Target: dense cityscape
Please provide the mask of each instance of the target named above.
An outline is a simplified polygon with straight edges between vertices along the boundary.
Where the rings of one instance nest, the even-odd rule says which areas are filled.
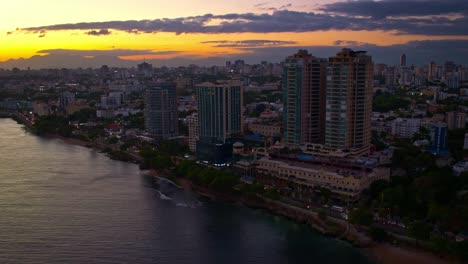
[[[155,67],[144,61],[132,68],[116,68],[104,65],[97,69],[22,69],[0,70],[0,108],[3,117],[13,117],[34,134],[73,139],[89,147],[100,149],[113,159],[138,163],[142,169],[150,169],[158,176],[168,178],[207,196],[229,201],[242,199],[247,205],[255,204],[276,213],[270,203],[278,203],[280,214],[297,221],[307,223],[326,234],[344,238],[359,246],[367,246],[374,241],[388,241],[430,251],[453,259],[466,260],[468,237],[468,173],[466,119],[468,104],[468,67],[451,61],[439,62],[430,61],[425,65],[411,65],[411,54],[401,54],[399,65],[378,64],[368,52],[344,48],[328,59],[301,49],[296,54],[284,54],[285,59],[279,63],[263,62],[250,65],[241,60],[227,61],[224,66]]]

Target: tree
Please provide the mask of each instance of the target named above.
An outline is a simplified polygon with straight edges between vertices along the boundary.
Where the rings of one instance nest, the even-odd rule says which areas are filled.
[[[383,229],[378,227],[374,227],[374,226],[370,228],[369,233],[371,237],[374,241],[380,242],[388,240],[388,233]]]
[[[431,226],[424,222],[420,221],[416,221],[409,225],[408,230],[408,235],[418,240],[425,240],[429,239],[430,235],[430,233],[432,230]]]
[[[371,211],[367,209],[363,208],[358,208],[360,209],[356,209],[350,212],[349,217],[350,222],[353,224],[361,225],[365,226],[369,226],[372,224],[373,220],[373,216]]]
[[[327,218],[327,214],[325,210],[320,210],[318,213],[318,215],[319,219],[320,219],[325,221]]]
[[[109,144],[115,144],[119,141],[117,137],[113,136],[109,138],[108,137],[107,142]]]

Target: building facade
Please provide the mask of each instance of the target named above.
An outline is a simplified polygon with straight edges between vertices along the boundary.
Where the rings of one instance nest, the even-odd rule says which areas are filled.
[[[392,129],[391,131],[393,136],[395,136],[401,138],[411,138],[415,135],[414,134],[419,132],[420,131],[421,123],[421,119],[413,118],[398,118],[392,121]]]
[[[448,112],[446,116],[446,120],[448,125],[448,129],[450,130],[457,129],[464,129],[466,125],[466,115],[464,112],[460,112],[452,111],[453,112]]]
[[[431,140],[431,144],[429,148],[429,151],[433,153],[433,154],[442,155],[448,154],[448,125],[445,123],[431,123],[429,124]]]
[[[232,154],[232,142],[229,140],[242,133],[242,106],[243,100],[242,87],[239,81],[231,80],[233,81],[222,81],[215,83],[206,82],[196,86],[196,96],[198,107],[198,125],[199,139],[197,142],[197,158],[211,163],[220,164],[226,163],[230,158]]]
[[[289,145],[299,145],[305,143],[322,143],[324,139],[325,123],[324,115],[325,107],[326,69],[327,60],[314,57],[305,50],[299,50],[299,52],[287,58],[284,65],[283,80],[283,85],[284,109],[283,116],[284,134],[283,138],[285,143]]]
[[[199,140],[198,121],[198,114],[195,112],[193,113],[187,117],[188,128],[189,134],[189,138],[188,140],[189,144],[189,148],[192,152],[196,152],[196,145],[198,138]]]
[[[176,98],[176,85],[173,83],[160,83],[155,86],[146,90],[145,95],[145,127],[147,132],[161,139],[166,139],[178,135],[178,118]]]
[[[257,169],[260,173],[273,176],[280,179],[297,184],[301,186],[315,188],[319,187],[328,189],[334,193],[339,195],[346,200],[358,200],[362,191],[369,187],[372,182],[379,180],[384,180],[388,181],[390,176],[390,169],[385,167],[377,167],[362,169],[357,169],[350,167],[344,167],[328,166],[324,164],[314,164],[310,162],[303,162],[287,160],[283,160],[265,157],[258,161]]]
[[[350,49],[344,49],[334,57],[329,58],[328,74],[327,78],[326,109],[325,143],[328,147],[343,150],[360,149],[364,155],[369,152],[371,137],[371,125],[373,86],[373,64],[371,56],[368,56],[365,51],[354,51]]]
[[[281,136],[282,128],[282,124],[279,122],[261,122],[259,123],[250,123],[248,124],[248,128],[251,132],[255,134],[259,134],[270,138],[278,138]]]

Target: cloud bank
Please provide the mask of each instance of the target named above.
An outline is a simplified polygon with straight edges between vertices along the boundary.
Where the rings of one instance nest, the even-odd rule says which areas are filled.
[[[373,30],[396,31],[400,34],[417,34],[438,36],[443,35],[451,35],[464,36],[468,35],[468,0],[451,0],[447,1],[433,0],[383,0],[379,1],[359,0],[333,3],[322,6],[319,13],[284,10],[289,4],[270,13],[257,14],[253,13],[235,13],[220,15],[208,14],[197,16],[148,20],[115,21],[49,25],[18,29],[21,32],[31,32],[35,33],[62,30],[87,30],[92,35],[105,35],[110,29],[135,33],[145,33],[172,32],[177,34],[190,33],[207,33],[211,34],[248,32],[257,33],[292,32],[306,32],[328,30]],[[260,3],[258,7],[262,7],[264,3]]]

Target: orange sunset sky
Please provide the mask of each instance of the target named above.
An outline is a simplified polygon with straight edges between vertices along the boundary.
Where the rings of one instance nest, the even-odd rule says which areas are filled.
[[[454,0],[444,5],[442,1],[420,0],[415,1],[385,0],[377,2],[369,1],[343,1],[297,0],[288,1],[242,0],[174,0],[170,1],[150,0],[83,0],[79,1],[65,0],[17,0],[2,4],[2,22],[0,26],[0,62],[36,56],[63,55],[74,55],[91,58],[104,54],[117,57],[122,60],[163,59],[168,60],[176,57],[205,58],[221,56],[241,56],[256,53],[261,49],[330,46],[402,47],[415,41],[426,45],[442,41],[463,42],[468,41],[467,28],[462,26],[467,20],[467,1]],[[399,9],[403,2],[416,5]],[[411,12],[418,4],[425,7]]]

